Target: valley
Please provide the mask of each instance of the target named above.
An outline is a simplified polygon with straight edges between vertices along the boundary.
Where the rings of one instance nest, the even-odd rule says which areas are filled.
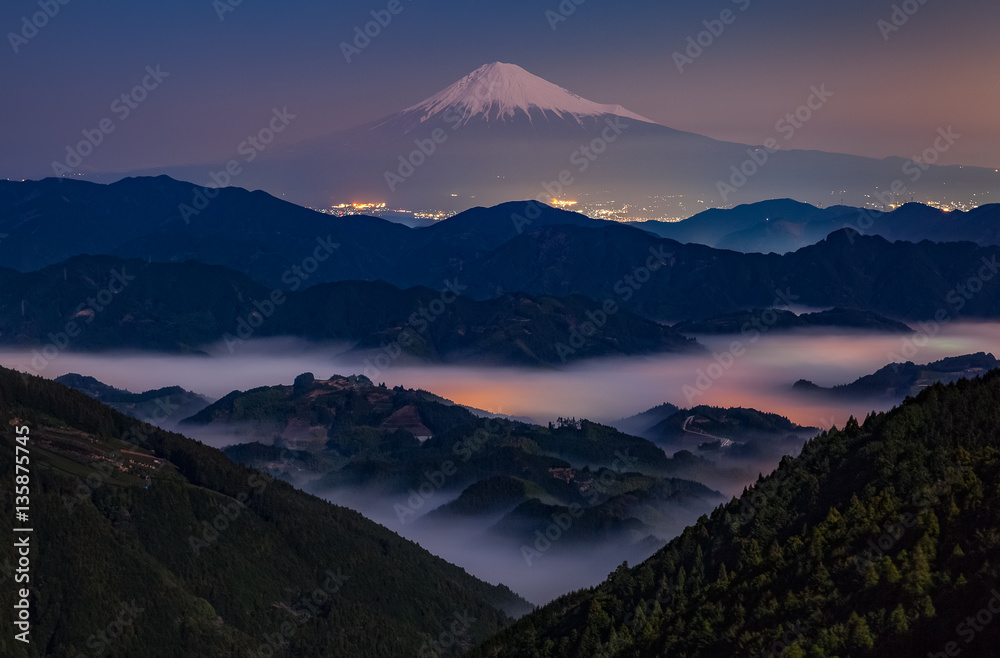
[[[121,389],[152,392],[140,396],[107,389],[83,378],[59,378],[138,417],[224,449],[230,457],[364,515],[488,581],[503,583],[539,605],[567,591],[596,584],[624,559],[638,563],[721,500],[739,493],[822,430],[889,408],[904,397],[840,396],[822,398],[793,392],[792,383],[805,375],[831,385],[879,370],[906,335],[856,333],[826,334],[773,331],[746,343],[746,353],[702,392],[697,381],[735,337],[705,334],[706,354],[597,360],[558,371],[393,364],[370,379],[360,373],[365,362],[341,357],[311,343],[251,341],[246,352],[231,355],[224,349],[210,356],[63,353],[46,370],[46,376],[82,371]],[[1000,331],[993,324],[955,324],[920,350],[928,360],[974,345],[1000,351]],[[546,444],[549,422],[569,436],[588,433],[564,424],[570,417],[591,419],[588,426],[606,433],[615,425],[631,443],[617,444],[605,433],[600,453],[588,456]],[[521,550],[533,551],[534,534],[576,507],[583,513],[566,540],[528,564]],[[186,422],[158,410],[192,403],[190,389],[201,393]],[[344,413],[343,402],[359,394],[384,401]],[[30,361],[30,353],[3,352],[0,364],[16,367]],[[685,423],[736,444],[716,447],[712,439],[684,432]],[[323,367],[327,373],[360,372],[351,379],[298,376]],[[670,490],[682,481],[702,492],[686,500]],[[600,483],[598,498],[591,499],[589,477]],[[772,419],[750,410],[777,413]],[[697,392],[688,402],[684,387]],[[505,414],[491,421],[486,412]]]

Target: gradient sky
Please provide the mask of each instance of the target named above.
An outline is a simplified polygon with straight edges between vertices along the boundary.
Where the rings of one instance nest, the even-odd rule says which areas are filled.
[[[213,0],[69,2],[15,54],[8,33],[22,31],[22,17],[40,11],[38,0],[6,0],[0,10],[0,82],[5,90],[0,138],[0,178],[38,178],[51,174],[51,163],[105,116],[115,118],[116,129],[82,166],[83,171],[123,171],[229,159],[245,136],[265,126],[273,107],[286,107],[298,117],[279,138],[287,144],[376,119],[424,99],[486,62],[508,61],[594,101],[619,104],[669,126],[724,139],[758,144],[775,134],[774,122],[807,100],[810,86],[823,84],[836,95],[795,137],[794,146],[875,156],[911,156],[930,146],[939,127],[952,126],[963,139],[941,159],[943,163],[1000,167],[1000,39],[1000,4],[978,0],[928,0],[886,41],[876,22],[890,17],[896,0],[714,0],[710,2],[619,2],[587,0],[553,30],[544,12],[559,9],[559,0],[476,0],[457,3],[402,0],[403,11],[349,64],[339,46],[389,1],[374,0],[325,2],[244,0],[220,20]],[[733,9],[737,19],[681,74],[671,56],[725,9]],[[158,65],[171,75],[125,120],[118,120],[108,107],[142,79],[146,65]]]

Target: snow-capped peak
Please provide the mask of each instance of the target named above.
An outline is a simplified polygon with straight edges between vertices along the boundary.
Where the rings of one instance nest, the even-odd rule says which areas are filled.
[[[404,113],[421,113],[420,122],[451,109],[463,118],[463,124],[476,116],[483,116],[487,121],[513,119],[519,110],[529,117],[551,114],[560,118],[575,118],[611,114],[649,123],[656,123],[617,105],[608,105],[592,102],[530,73],[517,65],[495,62],[481,67],[437,94],[416,105],[407,108]]]

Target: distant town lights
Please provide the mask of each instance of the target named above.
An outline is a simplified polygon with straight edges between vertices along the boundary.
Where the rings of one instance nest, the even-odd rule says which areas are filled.
[[[387,206],[385,202],[373,203],[361,203],[355,202],[353,203],[342,203],[338,205],[331,206],[332,209],[337,210],[353,209],[354,210],[384,210]]]

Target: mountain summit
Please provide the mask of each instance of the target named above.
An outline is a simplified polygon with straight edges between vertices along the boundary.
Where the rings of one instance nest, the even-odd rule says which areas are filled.
[[[474,117],[480,117],[488,121],[511,121],[523,113],[531,120],[538,118],[576,119],[579,123],[581,117],[615,115],[648,123],[656,123],[619,105],[601,104],[590,101],[539,77],[514,64],[495,62],[482,66],[437,94],[403,111],[407,115],[419,114],[422,122],[451,110],[451,116],[462,117],[462,125]]]
[[[878,159],[784,148],[784,139],[762,154],[762,146],[724,142],[657,123],[615,104],[601,104],[583,98],[512,64],[496,62],[485,65],[421,102],[355,127],[285,147],[271,148],[239,175],[238,184],[248,189],[261,188],[295,203],[323,208],[345,201],[382,201],[394,208],[462,211],[474,206],[494,206],[513,200],[560,197],[596,207],[621,209],[632,218],[686,218],[708,208],[779,198],[791,198],[825,207],[835,198],[845,205],[864,206],[872,201],[871,191],[882,181],[897,179],[906,161],[900,158]],[[1000,192],[1000,178],[994,169],[933,165],[906,188],[913,201],[968,198],[992,202]],[[206,180],[203,165],[155,171],[198,182]]]

